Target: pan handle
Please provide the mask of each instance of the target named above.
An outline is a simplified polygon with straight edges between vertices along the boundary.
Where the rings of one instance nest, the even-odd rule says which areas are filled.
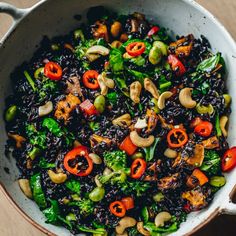
[[[0,2],[0,13],[4,13],[8,14],[12,16],[14,20],[14,24],[15,23],[21,20],[30,10],[31,9],[21,9],[17,8],[14,6],[10,4],[2,2]]]
[[[236,184],[232,189],[224,203],[222,204],[220,212],[223,214],[234,215],[236,215],[236,204],[232,202],[232,199],[234,195],[236,192]]]

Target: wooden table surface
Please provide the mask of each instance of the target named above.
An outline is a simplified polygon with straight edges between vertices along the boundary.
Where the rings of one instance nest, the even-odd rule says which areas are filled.
[[[8,202],[2,193],[0,191],[0,236],[41,236],[45,235],[31,225],[24,219],[20,215]],[[222,22],[236,40],[236,0],[196,0],[201,4],[210,11]],[[208,225],[197,233],[196,232],[195,236],[210,236],[208,235],[220,236],[224,235],[231,236],[236,235],[234,228],[234,226],[236,223],[236,216],[220,216],[213,221]],[[1,13],[0,18],[0,39],[7,30],[11,23],[11,17]],[[15,5],[22,8],[31,6],[40,0],[7,0],[2,2],[7,2]]]

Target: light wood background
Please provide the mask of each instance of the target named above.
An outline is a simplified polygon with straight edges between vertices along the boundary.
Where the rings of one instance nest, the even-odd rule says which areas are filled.
[[[4,195],[0,191],[0,236],[43,236],[45,235],[31,225],[9,204]],[[201,4],[210,11],[222,22],[236,40],[236,0],[196,0]],[[228,236],[232,236],[236,235],[235,229],[236,221],[236,216],[220,216],[208,225],[203,229],[194,235],[197,236],[208,236],[212,235],[217,236],[227,235]],[[11,17],[4,14],[0,14],[0,39],[7,30],[11,24]],[[6,0],[5,2],[10,3],[22,8],[31,6],[40,0]]]

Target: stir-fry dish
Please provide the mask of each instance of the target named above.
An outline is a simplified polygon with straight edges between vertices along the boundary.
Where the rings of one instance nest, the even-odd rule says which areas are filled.
[[[226,66],[221,54],[212,52],[208,41],[203,35],[198,39],[191,34],[174,39],[169,36],[166,29],[149,22],[143,14],[117,15],[101,7],[88,10],[88,24],[84,25],[67,35],[50,40],[45,37],[40,47],[29,62],[25,63],[12,73],[13,94],[6,99],[6,128],[9,138],[6,147],[6,152],[12,152],[20,172],[19,185],[25,195],[35,201],[45,216],[47,223],[64,226],[74,234],[81,233],[97,236],[127,235],[131,236],[146,235],[163,235],[176,231],[189,213],[207,207],[212,200],[214,195],[226,182],[223,172],[229,171],[236,166],[236,147],[229,149],[226,139],[231,98],[226,89],[225,82],[225,74]]]

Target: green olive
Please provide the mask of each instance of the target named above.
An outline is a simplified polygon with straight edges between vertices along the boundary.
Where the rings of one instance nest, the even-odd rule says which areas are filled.
[[[99,113],[102,113],[105,109],[105,97],[102,95],[100,95],[96,97],[94,103],[94,105],[96,109]]]
[[[159,48],[161,51],[163,56],[167,56],[168,54],[168,46],[164,43],[160,41],[155,41],[153,44],[153,46]]]
[[[44,67],[41,67],[37,69],[34,73],[34,78],[37,79],[42,79],[44,74]]]
[[[224,99],[225,103],[225,106],[226,108],[230,105],[231,101],[231,96],[228,94],[223,94]]]
[[[160,111],[158,107],[158,100],[156,98],[152,98],[150,102],[151,109],[156,113],[158,114]]]
[[[143,154],[141,152],[137,152],[135,153],[131,156],[131,160],[132,159],[135,160],[133,159],[143,158]]]
[[[6,111],[5,115],[5,119],[8,123],[9,122],[13,121],[17,113],[17,106],[15,105],[13,105],[9,107]]]
[[[160,192],[158,193],[157,194],[153,196],[153,200],[156,202],[162,202],[160,201],[164,200],[164,195]]]
[[[53,44],[52,43],[51,48],[53,51],[58,51],[60,49],[58,44]]]
[[[159,64],[162,58],[162,51],[157,47],[153,46],[150,51],[149,54],[149,61],[154,65],[158,64],[158,62]]]
[[[225,185],[226,181],[225,177],[223,176],[213,176],[210,180],[210,185],[216,187],[221,187]]]
[[[200,114],[204,114],[208,113],[210,115],[214,113],[214,109],[212,105],[211,104],[207,106],[200,105],[199,102],[196,107],[197,112]]]
[[[105,193],[105,189],[102,187],[96,187],[96,188],[91,191],[93,192],[90,192],[89,197],[93,202],[97,202],[101,201],[104,197]]]

